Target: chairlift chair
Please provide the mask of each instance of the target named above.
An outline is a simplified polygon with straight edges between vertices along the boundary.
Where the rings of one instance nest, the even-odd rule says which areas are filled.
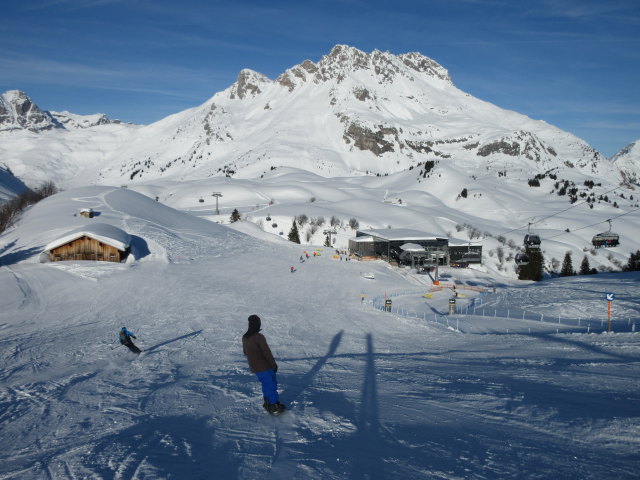
[[[528,256],[524,253],[517,253],[515,257],[515,261],[516,265],[520,266],[524,266],[529,264],[530,260]]]
[[[619,235],[615,233],[611,232],[611,221],[612,220],[608,219],[609,227],[608,231],[601,233],[595,235],[592,239],[592,243],[595,248],[602,248],[600,247],[608,248],[615,247],[619,245]]]
[[[536,234],[532,234],[530,231],[531,222],[528,225],[528,232],[524,238],[524,244],[525,248],[536,249],[540,249],[541,241],[540,237]]]
[[[462,256],[460,260],[460,263],[480,263],[482,262],[481,257],[478,252],[474,251],[472,251],[470,247],[471,247],[470,243],[469,243],[467,252],[465,252]]]

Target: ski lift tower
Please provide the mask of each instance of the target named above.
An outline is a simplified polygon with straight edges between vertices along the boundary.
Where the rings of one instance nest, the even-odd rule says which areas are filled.
[[[435,273],[434,284],[437,285],[439,284],[439,268],[440,258],[446,258],[446,255],[444,251],[433,251],[435,252],[431,252],[431,259],[435,267]]]
[[[329,239],[329,244],[332,245],[333,245],[332,238],[331,240],[331,235],[336,235],[337,233],[338,232],[334,229],[327,229],[329,230],[324,230],[323,233],[324,235],[328,235]]]
[[[223,196],[220,192],[216,192],[212,193],[212,196],[216,197],[216,215],[219,215],[218,200],[219,198]]]

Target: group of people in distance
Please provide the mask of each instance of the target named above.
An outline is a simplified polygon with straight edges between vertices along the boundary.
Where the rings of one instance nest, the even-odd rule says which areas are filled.
[[[277,374],[278,366],[274,358],[264,335],[260,333],[261,327],[261,320],[259,316],[254,314],[248,317],[248,328],[242,339],[243,352],[247,359],[251,371],[255,373],[261,384],[263,395],[263,406],[266,411],[273,415],[279,415],[285,410],[285,406],[279,402],[279,396],[277,390]],[[133,333],[122,327],[119,333],[119,339],[121,344],[125,346],[132,352],[139,355],[142,351],[134,344],[132,340],[137,338]]]

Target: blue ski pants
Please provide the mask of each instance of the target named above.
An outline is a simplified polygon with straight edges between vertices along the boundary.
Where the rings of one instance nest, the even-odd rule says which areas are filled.
[[[277,381],[276,374],[273,368],[268,370],[256,373],[256,375],[260,381],[262,386],[263,395],[269,403],[274,404],[279,401],[279,397],[277,391]]]

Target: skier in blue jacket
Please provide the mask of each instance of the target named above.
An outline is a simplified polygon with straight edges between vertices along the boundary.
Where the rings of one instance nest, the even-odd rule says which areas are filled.
[[[140,354],[141,350],[132,342],[131,338],[136,339],[138,338],[131,332],[126,329],[126,327],[122,327],[121,331],[119,333],[120,344],[127,346],[132,353]]]

